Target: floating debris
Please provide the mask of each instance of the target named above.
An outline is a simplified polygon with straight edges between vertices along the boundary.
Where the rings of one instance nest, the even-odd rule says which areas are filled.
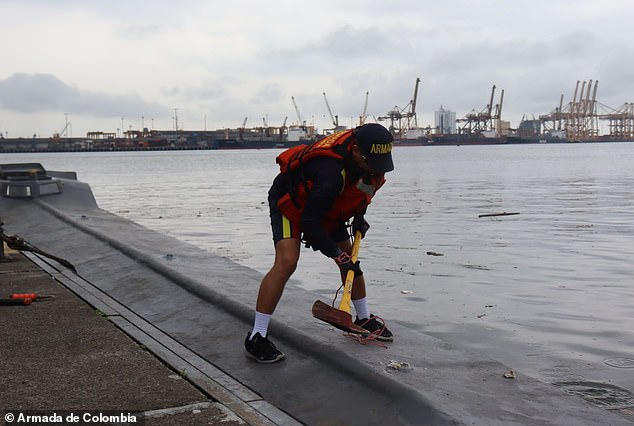
[[[480,265],[465,264],[461,266],[464,266],[465,268],[479,270],[483,270],[487,271],[491,269],[486,266]]]
[[[404,294],[410,294],[413,292],[409,290],[401,290],[401,293]]]
[[[401,362],[393,360],[391,360],[387,365],[387,367],[396,370],[406,370],[410,368],[409,364],[405,362]]]
[[[489,217],[504,216],[517,215],[521,214],[518,212],[501,212],[503,213],[498,213],[484,214],[478,215],[478,218]]]
[[[482,318],[486,316],[487,315],[483,313],[483,314],[478,315],[477,318]]]
[[[426,254],[430,256],[444,256],[444,254],[431,251],[427,251]]]
[[[516,374],[514,370],[512,369],[503,374],[503,377],[509,379],[514,379],[516,378]]]

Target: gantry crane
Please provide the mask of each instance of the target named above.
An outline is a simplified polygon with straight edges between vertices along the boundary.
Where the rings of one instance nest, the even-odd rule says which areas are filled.
[[[539,116],[539,134],[562,137],[567,137],[569,141],[592,140],[600,140],[599,131],[599,120],[607,121],[609,132],[608,136],[612,139],[619,140],[634,140],[634,103],[626,103],[618,108],[608,107],[597,100],[598,80],[589,80],[587,81],[577,81],[575,87],[571,101],[564,105],[564,94],[560,98],[559,106],[549,113]],[[603,112],[598,111],[600,106]]]
[[[400,138],[404,136],[406,130],[409,129],[416,128],[417,126],[416,108],[419,85],[421,81],[418,77],[415,82],[414,94],[413,97],[406,106],[402,108],[395,106],[393,110],[388,111],[387,115],[378,117],[379,122],[380,121],[390,120],[389,130],[393,134],[395,138]]]
[[[583,80],[580,91],[578,91],[580,81],[577,81],[572,103],[570,104],[569,111],[566,122],[566,127],[568,138],[574,140],[591,138],[597,136],[598,132],[598,128],[596,102],[596,97],[598,81],[594,81],[594,89],[593,86],[593,80],[587,82]],[[576,97],[579,92],[579,97]]]
[[[620,107],[607,114],[600,115],[599,118],[603,119],[608,121],[609,135],[615,138],[626,140],[632,140],[634,137],[634,103],[626,102]]]
[[[459,133],[472,134],[481,134],[485,132],[497,132],[498,136],[501,131],[500,126],[504,94],[504,89],[501,90],[500,101],[497,105],[493,105],[496,87],[497,86],[493,85],[489,102],[481,112],[473,112],[468,114],[463,118],[456,120],[458,122],[464,122],[465,124],[459,129]]]
[[[559,107],[550,113],[539,117],[540,124],[547,130],[551,130],[565,131],[566,135],[570,140],[591,139],[598,136],[598,118],[610,118],[598,115],[596,98],[598,86],[598,81],[589,80],[587,81],[577,81],[573,94],[572,100],[565,107],[563,103],[563,93],[560,98]]]

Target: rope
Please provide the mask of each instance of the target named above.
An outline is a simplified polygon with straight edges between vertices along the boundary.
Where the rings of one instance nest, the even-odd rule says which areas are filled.
[[[21,251],[28,251],[39,254],[54,260],[76,273],[77,272],[74,266],[68,261],[62,258],[60,258],[42,250],[20,237],[16,235],[10,236],[5,234],[0,227],[0,241],[4,241],[10,249]]]
[[[388,346],[382,342],[381,342],[376,339],[381,335],[383,331],[386,327],[386,323],[382,318],[375,315],[374,318],[381,321],[379,322],[383,324],[383,326],[365,336],[354,333],[344,332],[343,335],[351,338],[361,345],[370,345],[382,347],[387,350]],[[336,302],[339,292],[344,286],[343,283],[336,291],[335,295],[332,302],[331,306],[335,307]],[[368,318],[361,326],[371,319],[372,318]]]
[[[351,338],[361,345],[370,345],[382,347],[387,350],[388,346],[382,342],[378,341],[377,339],[383,332],[386,328],[386,323],[382,318],[375,315],[374,318],[380,321],[382,327],[375,330],[367,335],[361,335],[353,333],[345,332],[342,334]],[[336,302],[339,292],[345,287],[343,282],[336,291],[331,304],[332,307],[335,307]],[[360,325],[363,326],[366,322],[372,320],[369,318]],[[347,224],[345,225],[351,228],[353,224]]]
[[[378,346],[386,349],[389,347],[384,343],[377,340],[386,328],[386,323],[382,318],[375,315],[373,318],[381,321],[382,327],[375,330],[366,336],[361,335],[352,333],[345,332],[344,335],[350,337],[358,343],[362,345],[369,345]],[[371,320],[372,318],[368,318],[368,319],[359,325],[362,327],[366,322]]]
[[[341,291],[344,286],[344,283],[342,283],[338,289],[337,289],[333,298],[333,300],[331,304],[332,307],[335,307],[336,302],[340,289]]]

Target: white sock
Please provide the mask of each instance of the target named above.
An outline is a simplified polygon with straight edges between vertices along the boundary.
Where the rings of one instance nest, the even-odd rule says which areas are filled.
[[[252,338],[256,333],[260,333],[261,337],[266,337],[270,320],[272,315],[270,314],[261,313],[256,311],[254,325],[250,338]]]
[[[360,319],[367,319],[371,316],[370,315],[367,303],[367,297],[363,297],[363,298],[356,300],[352,300],[356,313],[357,317]]]

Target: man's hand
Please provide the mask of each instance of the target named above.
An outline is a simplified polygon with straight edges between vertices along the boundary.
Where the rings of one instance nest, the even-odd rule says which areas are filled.
[[[338,256],[334,258],[335,262],[339,267],[343,275],[346,276],[349,270],[353,270],[356,278],[357,277],[363,274],[362,270],[360,268],[360,263],[361,262],[357,261],[353,263],[350,256],[346,253],[342,251]]]
[[[360,231],[361,233],[361,238],[363,239],[370,226],[366,220],[364,219],[364,215],[358,215],[353,218],[352,226],[353,236],[356,235],[356,231]]]

